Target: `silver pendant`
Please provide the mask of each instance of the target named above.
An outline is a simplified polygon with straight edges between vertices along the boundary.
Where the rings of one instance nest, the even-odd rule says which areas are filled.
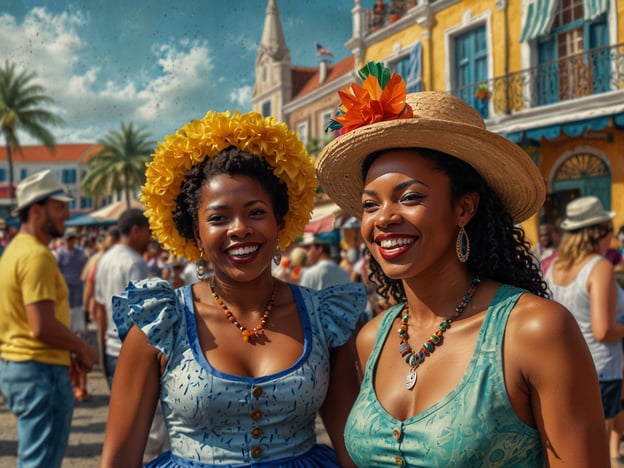
[[[415,367],[411,367],[406,378],[406,388],[409,390],[413,389],[415,385],[417,380],[417,375]]]

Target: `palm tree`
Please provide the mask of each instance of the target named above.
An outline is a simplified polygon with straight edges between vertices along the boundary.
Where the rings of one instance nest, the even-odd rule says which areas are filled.
[[[53,153],[55,148],[55,139],[46,126],[51,125],[59,125],[63,123],[62,119],[48,109],[55,101],[44,93],[44,87],[33,82],[37,74],[28,71],[16,72],[16,63],[10,63],[6,60],[4,68],[0,68],[0,128],[5,140],[6,151],[9,168],[9,185],[10,209],[14,202],[14,173],[12,155],[13,149],[21,154],[21,146],[17,134],[17,130],[22,130],[40,142]]]
[[[81,183],[81,190],[90,195],[96,197],[117,192],[123,191],[128,208],[130,207],[130,192],[141,187],[145,181],[145,167],[155,146],[155,142],[151,141],[151,135],[140,128],[135,128],[132,123],[126,124],[121,122],[121,132],[112,130],[98,143],[104,146],[98,153],[89,160],[88,164],[89,168]]]

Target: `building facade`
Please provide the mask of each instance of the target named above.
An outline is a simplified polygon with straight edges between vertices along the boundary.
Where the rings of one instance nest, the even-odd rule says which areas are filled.
[[[28,176],[45,169],[50,169],[54,175],[66,188],[67,192],[71,194],[74,199],[70,204],[70,210],[74,213],[87,212],[96,207],[92,198],[80,192],[80,183],[88,168],[87,164],[90,158],[99,152],[103,146],[97,144],[57,144],[53,153],[44,146],[22,146],[21,152],[12,151],[12,157],[15,185]],[[10,206],[15,206],[14,200],[10,200],[9,187],[9,171],[6,148],[0,148],[0,218],[9,218],[11,210]]]
[[[337,75],[330,81],[313,83],[314,78],[308,77],[309,88],[296,86],[297,67],[289,66],[290,60],[279,62],[281,76],[288,76],[284,87],[277,81],[266,87],[261,79],[267,75],[262,67],[278,66],[269,53],[267,28],[280,21],[278,13],[269,21],[269,11],[277,12],[275,1],[269,1],[262,44],[258,56],[253,107],[267,115],[275,115],[300,133],[303,140],[317,138],[322,145],[326,136],[320,132],[324,120],[338,105],[336,91],[356,79],[356,70],[369,61],[382,61],[405,78],[410,91],[432,90],[449,92],[465,100],[481,113],[489,130],[502,134],[523,147],[536,163],[546,183],[548,196],[540,213],[524,224],[528,237],[536,242],[538,221],[547,220],[555,222],[563,215],[567,201],[579,196],[597,195],[607,209],[616,210],[615,227],[624,224],[624,21],[624,0],[368,0],[355,0],[352,12],[352,36],[346,45],[352,53],[350,62],[336,64],[332,69]],[[280,100],[273,100],[271,105],[280,105],[279,111],[264,104],[271,92],[284,89]],[[288,50],[282,36],[278,38],[282,43],[276,50]],[[327,76],[320,66],[315,72],[319,76]]]

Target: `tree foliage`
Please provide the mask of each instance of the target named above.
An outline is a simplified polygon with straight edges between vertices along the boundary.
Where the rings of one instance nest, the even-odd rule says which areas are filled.
[[[122,192],[129,208],[130,206],[130,193],[140,188],[145,183],[145,167],[155,146],[155,142],[151,139],[151,135],[141,128],[137,128],[131,123],[126,124],[122,122],[120,131],[111,130],[99,143],[103,146],[101,150],[89,160],[87,173],[81,182],[81,190],[87,194],[96,197],[109,194]]]
[[[0,67],[0,129],[4,138],[9,168],[9,183],[11,204],[13,204],[13,195],[14,175],[12,154],[14,150],[21,154],[21,146],[18,136],[18,131],[23,131],[39,141],[53,153],[55,148],[55,138],[47,127],[63,124],[63,120],[51,110],[55,100],[45,94],[44,88],[35,82],[36,73],[25,71],[17,72],[15,63],[11,63],[7,60],[4,67]]]

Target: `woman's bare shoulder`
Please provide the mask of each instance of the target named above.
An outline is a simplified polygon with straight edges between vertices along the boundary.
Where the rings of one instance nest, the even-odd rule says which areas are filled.
[[[553,300],[537,296],[529,293],[525,293],[519,299],[510,317],[508,327],[508,333],[512,332],[516,338],[532,343],[538,344],[544,340],[552,340],[554,334],[562,333],[570,327],[578,328],[576,321],[569,311],[561,304]]]
[[[382,312],[384,313],[379,314],[362,326],[357,335],[356,340],[359,355],[361,355],[363,351],[367,357],[372,350],[379,330],[380,324],[387,311]]]

